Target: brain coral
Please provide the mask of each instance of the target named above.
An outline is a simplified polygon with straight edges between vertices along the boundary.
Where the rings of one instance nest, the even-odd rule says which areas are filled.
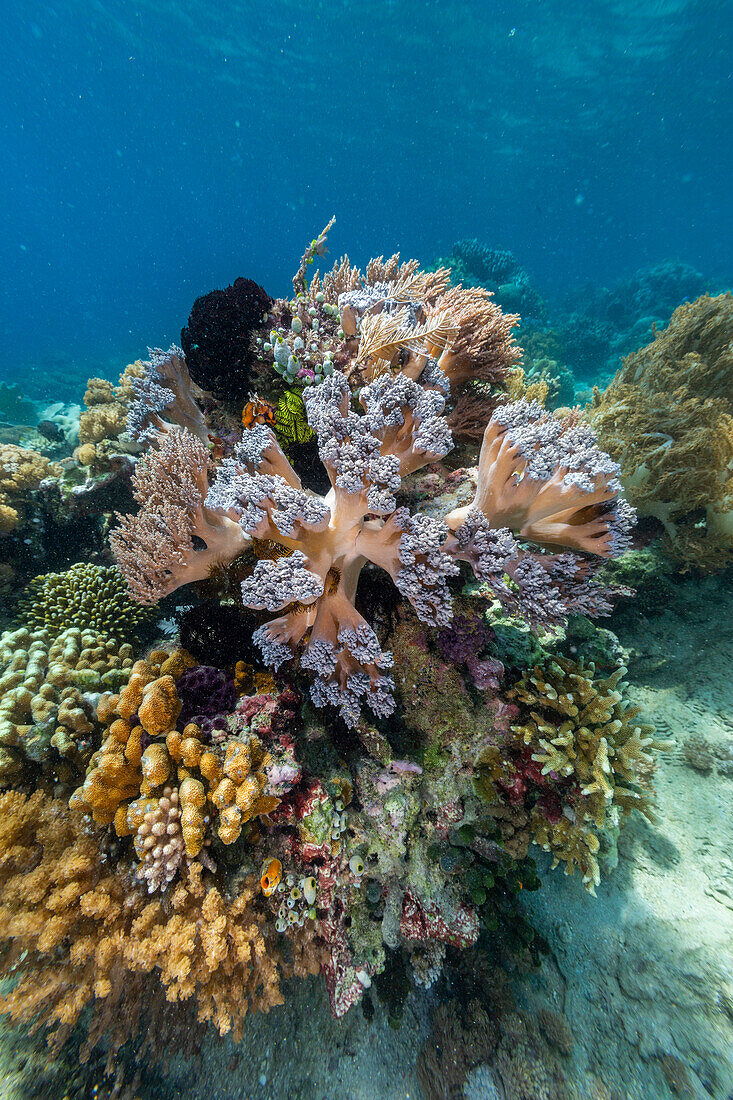
[[[38,576],[28,584],[18,606],[18,615],[30,629],[48,629],[54,633],[70,627],[100,632],[122,641],[134,638],[152,618],[150,612],[130,598],[126,584],[116,567],[103,567],[87,563],[77,563],[64,573],[51,573]]]
[[[622,367],[603,394],[596,390],[589,414],[600,443],[621,466],[623,483],[628,498],[642,516],[654,517],[665,528],[664,549],[678,562],[711,570],[722,568],[733,559],[733,294],[705,296],[677,308],[666,330],[658,332],[653,342],[625,359]]]

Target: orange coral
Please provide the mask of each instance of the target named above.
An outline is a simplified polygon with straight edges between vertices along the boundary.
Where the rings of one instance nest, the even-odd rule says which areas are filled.
[[[187,859],[199,857],[207,841],[207,823],[218,812],[218,835],[225,844],[233,843],[241,833],[242,825],[254,817],[272,812],[280,800],[264,792],[267,780],[265,769],[271,758],[256,735],[206,749],[199,726],[189,722],[181,733],[175,727],[181,708],[172,673],[155,674],[168,667],[178,676],[192,659],[186,653],[158,651],[149,655],[157,662],[139,661],[134,665],[127,685],[119,695],[100,700],[99,719],[110,723],[100,749],[92,756],[84,783],[72,796],[71,807],[89,812],[97,824],[114,824],[119,836],[136,834],[136,849],[141,857],[155,846],[149,838],[163,833],[152,828],[156,821],[171,818],[171,799],[180,809],[180,829]],[[145,876],[153,889],[165,887],[181,863],[184,854],[173,846],[168,852],[161,841],[155,870]],[[163,862],[172,873],[168,877],[159,869]],[[143,736],[151,741],[143,748]]]
[[[168,905],[149,899],[119,871],[111,873],[100,857],[99,841],[64,804],[36,793],[30,799],[14,791],[0,796],[0,940],[15,947],[3,955],[4,975],[12,974],[17,983],[0,1005],[15,1021],[48,1027],[58,1044],[64,1040],[88,1003],[103,1001],[119,983],[120,975],[155,974],[165,988],[168,1001],[194,1000],[199,1021],[211,1021],[222,1034],[230,1031],[240,1040],[243,1019],[249,1007],[265,1011],[282,1002],[278,976],[278,955],[266,937],[264,916],[254,906],[259,887],[254,877],[244,882],[231,900],[201,880],[200,868],[193,866],[173,891]]]
[[[665,550],[679,562],[708,569],[722,568],[733,556],[733,294],[705,296],[677,308],[666,330],[657,333],[653,342],[625,359],[622,367],[603,394],[596,389],[589,415],[604,449],[620,463],[627,497],[642,516],[655,517],[665,529]]]

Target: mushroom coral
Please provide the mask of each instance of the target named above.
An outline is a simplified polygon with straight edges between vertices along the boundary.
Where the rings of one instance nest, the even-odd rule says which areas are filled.
[[[667,328],[656,334],[654,341],[629,357],[603,394],[596,389],[588,414],[603,447],[620,464],[625,493],[641,517],[653,517],[664,527],[664,550],[685,567],[695,566],[708,570],[721,569],[733,559],[733,296],[729,293],[715,297],[705,296],[677,308]]]

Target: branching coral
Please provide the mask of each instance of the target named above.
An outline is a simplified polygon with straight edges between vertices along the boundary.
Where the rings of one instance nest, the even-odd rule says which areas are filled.
[[[352,605],[360,572],[368,560],[385,569],[424,622],[444,627],[452,617],[447,579],[459,571],[455,559],[464,559],[504,602],[525,612],[534,621],[558,621],[571,610],[600,613],[609,607],[589,578],[592,557],[616,554],[625,549],[632,514],[618,498],[617,468],[596,446],[592,432],[574,417],[552,418],[536,403],[520,402],[497,409],[486,431],[479,462],[477,493],[472,505],[449,512],[444,522],[398,507],[396,495],[403,477],[446,455],[453,445],[443,413],[445,377],[435,363],[428,378],[441,386],[421,385],[406,374],[382,374],[360,392],[361,415],[351,409],[351,391],[345,376],[335,369],[321,384],[303,391],[309,424],[318,436],[319,452],[333,488],[324,499],[305,491],[269,428],[259,424],[245,432],[232,457],[223,460],[207,495],[206,452],[188,431],[158,430],[159,449],[149,453],[135,477],[135,494],[143,506],[138,516],[124,518],[111,543],[135,596],[150,603],[188,581],[203,578],[217,561],[234,559],[252,538],[284,547],[284,556],[262,558],[241,590],[245,606],[283,614],[254,635],[269,664],[276,668],[302,649],[301,666],[317,673],[311,692],[316,705],[335,704],[348,724],[355,724],[364,700],[376,714],[389,714],[393,706],[389,655],[382,653],[374,631]],[[523,550],[513,531],[524,540],[576,550],[584,555]]]
[[[721,568],[733,557],[733,325],[733,294],[705,296],[677,308],[667,328],[657,334],[652,343],[626,358],[620,371],[602,394],[596,390],[589,414],[603,446],[619,461],[628,498],[642,516],[654,517],[665,529],[664,550],[681,563],[709,569]]]
[[[478,788],[492,798],[499,794],[501,803],[522,816],[526,836],[553,853],[555,866],[564,861],[567,874],[579,867],[586,887],[592,894],[601,877],[596,856],[599,849],[598,832],[614,829],[634,808],[653,820],[651,779],[655,768],[653,752],[671,748],[670,742],[654,740],[652,727],[636,723],[640,709],[626,705],[622,697],[624,667],[605,678],[595,678],[595,670],[559,657],[524,674],[509,696],[520,705],[520,715],[504,745],[485,750],[478,762]],[[519,822],[509,817],[513,831]],[[506,818],[501,812],[497,816],[500,823]]]
[[[212,1021],[222,1034],[232,1030],[236,1039],[241,1037],[242,1020],[249,1007],[265,1010],[282,1002],[278,982],[277,953],[268,944],[261,914],[254,908],[255,882],[246,880],[229,901],[215,886],[205,885],[194,866],[174,888],[166,905],[145,896],[121,870],[112,871],[101,857],[98,838],[92,830],[81,828],[78,816],[38,792],[29,799],[14,791],[0,795],[0,939],[15,949],[4,954],[4,968],[17,982],[0,1007],[14,1019],[48,1027],[58,1046],[64,1041],[87,1004],[104,1001],[119,985],[120,976],[157,975],[170,1002],[194,1000],[200,1021]]]
[[[59,466],[35,451],[10,444],[1,444],[0,449],[0,536],[10,533],[23,524],[27,505],[31,495],[45,478],[60,476],[61,470]]]
[[[18,615],[30,629],[47,629],[53,634],[72,627],[88,632],[97,632],[118,640],[134,639],[151,619],[151,613],[130,597],[129,589],[116,567],[102,567],[88,563],[77,563],[65,572],[44,574],[34,578],[26,588],[18,603]]]

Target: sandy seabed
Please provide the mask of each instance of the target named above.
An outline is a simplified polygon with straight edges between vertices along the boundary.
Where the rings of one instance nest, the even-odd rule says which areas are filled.
[[[677,746],[662,758],[656,780],[659,822],[632,821],[620,832],[618,867],[603,878],[596,899],[539,859],[543,888],[525,901],[531,921],[552,947],[540,970],[514,983],[518,1004],[531,1011],[550,1007],[565,1014],[576,1040],[563,1068],[581,1096],[586,1081],[601,1081],[613,1096],[633,1100],[705,1099],[730,1100],[733,1096],[733,622],[733,576],[679,582],[672,606],[648,619],[636,610],[618,630],[629,657],[629,699],[643,708],[642,719],[654,723],[660,737],[673,737]],[[357,1007],[341,1021],[332,1020],[323,983],[312,979],[291,985],[285,1006],[266,1015],[249,1017],[241,1045],[209,1036],[197,1062],[175,1065],[165,1082],[157,1074],[144,1077],[139,1098],[198,1100],[421,1100],[415,1060],[431,1032],[431,1014],[440,990],[411,995],[400,1029],[393,1031],[377,998],[371,1023]],[[5,1029],[0,1037],[0,1100],[94,1097],[89,1074],[71,1070],[68,1056],[48,1066],[40,1039]],[[683,747],[694,735],[706,739],[709,750],[692,766]]]

